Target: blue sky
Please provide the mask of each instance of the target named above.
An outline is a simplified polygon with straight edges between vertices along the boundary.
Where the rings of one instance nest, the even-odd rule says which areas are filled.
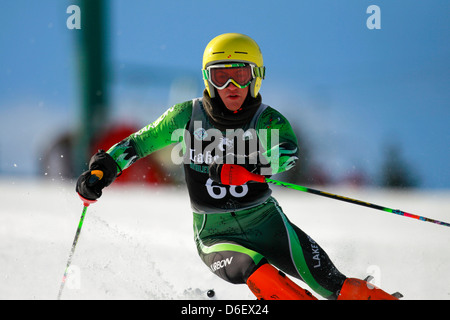
[[[450,148],[449,61],[450,53],[448,17],[450,2],[446,0],[414,1],[361,0],[283,1],[231,1],[223,2],[198,0],[178,1],[110,0],[108,4],[109,26],[108,51],[111,68],[112,118],[125,117],[143,126],[157,118],[172,102],[171,89],[178,72],[193,77],[198,76],[197,85],[186,91],[186,99],[201,94],[201,60],[204,48],[211,38],[224,32],[241,32],[249,35],[259,42],[268,72],[261,91],[264,101],[283,112],[293,124],[305,132],[315,149],[314,155],[325,170],[338,178],[355,169],[362,169],[376,179],[379,172],[385,146],[390,142],[400,145],[404,158],[420,179],[422,188],[450,188]],[[74,0],[8,0],[1,3],[0,54],[0,175],[35,174],[43,152],[59,133],[78,127],[78,94],[76,30],[66,28],[67,6],[78,3]],[[368,30],[366,8],[376,4],[381,10],[381,30]],[[137,86],[129,81],[137,70],[142,70],[145,79]],[[153,73],[160,77],[157,83],[148,77]],[[176,97],[184,98],[182,90]]]

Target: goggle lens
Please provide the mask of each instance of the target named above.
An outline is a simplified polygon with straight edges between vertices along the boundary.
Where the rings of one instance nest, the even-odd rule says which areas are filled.
[[[251,81],[253,79],[252,70],[248,64],[244,66],[236,67],[212,68],[210,70],[210,79],[213,84],[218,87],[223,87],[231,79],[238,84],[243,87],[247,86]]]

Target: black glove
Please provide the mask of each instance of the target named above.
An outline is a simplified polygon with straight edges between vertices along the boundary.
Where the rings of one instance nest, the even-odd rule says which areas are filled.
[[[215,162],[213,162],[209,167],[209,177],[215,182],[221,183],[221,172],[223,164],[219,164]]]
[[[117,176],[117,170],[118,166],[114,159],[102,149],[91,158],[89,165],[89,170],[85,172],[78,178],[76,186],[76,192],[81,196],[89,200],[95,200],[102,196],[102,189],[110,185],[114,181]],[[103,172],[101,177],[93,171],[96,170]]]

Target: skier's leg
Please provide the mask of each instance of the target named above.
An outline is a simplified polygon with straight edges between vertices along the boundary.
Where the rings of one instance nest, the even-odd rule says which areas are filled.
[[[281,272],[269,264],[263,256],[236,243],[228,241],[220,241],[216,239],[211,243],[211,239],[205,240],[206,244],[200,240],[197,241],[199,255],[210,270],[221,278],[233,284],[247,284],[249,288],[255,295],[258,299],[269,300],[317,300],[310,293],[297,285]]]
[[[327,299],[336,299],[339,291],[346,278],[334,265],[324,250],[313,239],[292,223],[288,219],[276,201],[274,199],[273,206],[273,213],[267,223],[273,229],[272,234],[272,239],[276,240],[275,247],[262,251],[270,263],[286,273],[303,281],[316,293]]]
[[[262,255],[254,251],[248,249],[232,241],[216,239],[207,239],[204,243],[201,239],[197,239],[197,247],[199,255],[203,261],[213,273],[230,283],[237,284],[245,284],[249,276],[262,265],[266,263],[266,261]]]
[[[194,214],[194,225],[195,239],[199,255],[203,261],[209,268],[213,272],[221,278],[231,283],[238,284],[247,284],[252,292],[260,299],[298,299],[296,300],[312,299],[311,295],[291,281],[288,277],[269,264],[264,256],[258,252],[257,248],[247,241],[251,238],[242,228],[242,225],[245,221],[240,220],[241,216],[250,217],[252,212],[242,213],[215,214],[210,216],[197,214]],[[253,234],[260,234],[258,231]],[[251,224],[255,225],[254,220]]]
[[[294,266],[298,275],[303,280],[316,292],[328,299],[351,300],[355,299],[358,300],[398,300],[395,296],[391,295],[363,280],[348,278],[338,271],[326,253],[315,241],[296,226],[290,222],[280,209],[279,212],[285,225],[288,235],[292,262],[290,266]],[[284,265],[282,269],[296,277],[295,271],[292,271],[292,267]]]

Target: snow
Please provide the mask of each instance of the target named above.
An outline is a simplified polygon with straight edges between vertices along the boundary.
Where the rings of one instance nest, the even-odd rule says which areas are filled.
[[[104,191],[102,198],[88,208],[83,227],[72,262],[72,268],[63,293],[62,299],[149,299],[153,300],[210,299],[206,295],[207,289],[215,289],[215,299],[246,300],[255,298],[246,286],[229,284],[212,274],[198,257],[193,239],[191,212],[187,193],[182,186],[168,188],[131,185],[113,185]],[[390,292],[400,291],[408,299],[450,299],[450,249],[450,228],[279,187],[272,186],[275,196],[290,220],[306,232],[325,249],[339,270],[348,276],[362,278],[373,274],[375,284]],[[3,177],[0,181],[1,208],[0,219],[0,299],[56,299],[70,250],[82,211],[82,205],[75,193],[73,181],[34,180]],[[322,190],[448,222],[450,221],[450,191],[420,191],[398,192],[383,190],[327,187]]]

